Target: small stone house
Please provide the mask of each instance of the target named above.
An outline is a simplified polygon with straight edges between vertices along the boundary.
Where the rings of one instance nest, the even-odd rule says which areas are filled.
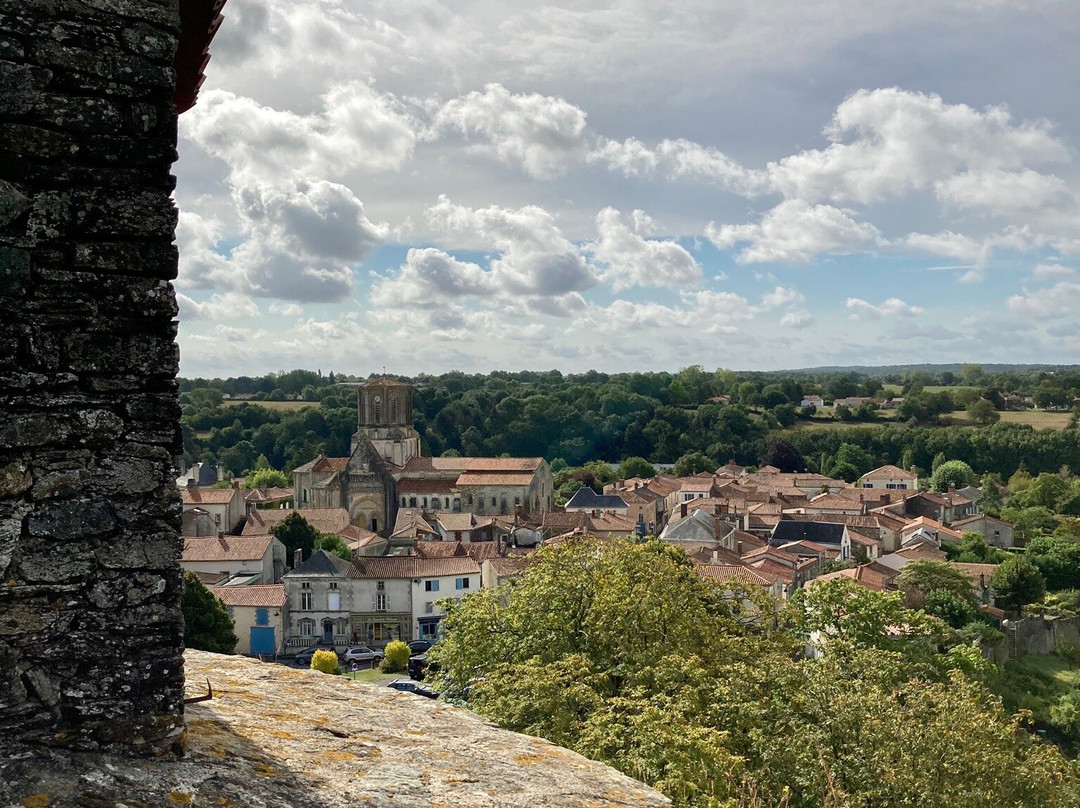
[[[183,508],[181,531],[184,536],[214,535],[218,532],[233,533],[246,515],[246,505],[244,493],[239,487],[219,488],[210,488],[200,487],[191,482],[180,490]],[[211,533],[204,533],[212,523],[213,529]]]
[[[210,591],[224,603],[234,623],[234,632],[238,638],[235,653],[246,655],[279,655],[284,653],[286,632],[288,621],[288,601],[284,584],[212,587]]]

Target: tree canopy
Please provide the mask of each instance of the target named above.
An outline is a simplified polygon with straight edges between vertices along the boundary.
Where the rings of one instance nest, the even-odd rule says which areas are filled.
[[[516,585],[482,590],[452,604],[444,621],[445,636],[430,654],[442,666],[435,683],[446,694],[505,727],[543,737],[611,765],[666,792],[678,808],[781,805],[796,808],[855,805],[967,808],[972,805],[1035,805],[1064,808],[1080,801],[1077,768],[1053,747],[1026,733],[974,675],[988,665],[976,649],[961,643],[940,654],[937,641],[949,627],[903,605],[898,595],[867,592],[850,581],[824,582],[808,589],[792,611],[774,611],[761,592],[703,583],[682,551],[656,542],[578,540],[540,550]],[[819,659],[803,658],[799,637],[809,630],[825,638]]]
[[[217,653],[232,654],[238,640],[233,630],[233,621],[230,617],[224,604],[213,595],[193,572],[184,572],[184,585],[181,604],[184,621],[184,643],[185,647]]]

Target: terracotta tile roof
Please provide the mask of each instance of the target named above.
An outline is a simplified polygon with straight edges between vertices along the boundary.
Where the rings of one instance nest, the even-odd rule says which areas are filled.
[[[972,516],[953,522],[953,528],[960,527],[982,520],[990,521],[1010,528],[1014,528],[1014,525],[998,518],[985,514],[980,514]]]
[[[770,556],[793,563],[797,563],[799,559],[797,555],[785,551],[777,547],[771,546],[763,546],[742,555],[743,561],[748,562]]]
[[[283,583],[275,585],[258,585],[227,587],[213,587],[209,590],[227,606],[240,607],[253,607],[280,608],[288,601]]]
[[[271,535],[255,535],[231,536],[219,537],[185,537],[181,563],[240,561],[261,560],[267,552],[273,538]]]
[[[250,503],[277,502],[293,499],[294,491],[292,488],[286,488],[270,487],[272,488],[251,489],[245,495],[246,501]]]
[[[756,584],[760,586],[768,588],[777,580],[777,575],[752,569],[742,565],[704,564],[694,566],[697,573],[703,580],[718,584],[723,584],[733,580],[738,580]]]
[[[819,582],[848,578],[855,581],[870,591],[884,591],[895,588],[892,584],[893,579],[898,575],[898,571],[880,564],[870,563],[870,564],[839,570],[819,576],[807,584],[811,586]]]
[[[528,567],[536,562],[535,558],[531,556],[524,557],[502,558],[495,558],[489,559],[492,571],[497,578],[517,576],[523,573]]]
[[[416,538],[421,535],[434,535],[437,531],[426,521],[422,510],[412,508],[398,509],[398,512],[391,538]]]
[[[469,555],[444,558],[430,558],[419,556],[392,556],[357,559],[348,577],[359,579],[415,579],[477,574],[481,571],[478,562]]]
[[[513,472],[477,471],[471,470],[461,474],[457,479],[457,487],[476,486],[505,486],[526,487],[532,484],[535,477],[535,471]]]
[[[937,521],[925,516],[921,516],[907,522],[907,524],[901,529],[901,533],[905,534],[913,532],[922,527],[939,534],[943,533],[957,540],[962,539],[962,533],[947,527]]]
[[[342,508],[305,508],[301,509],[257,509],[250,512],[243,530],[243,535],[260,534],[269,533],[273,527],[293,513],[301,515],[313,528],[322,533],[338,533],[350,524],[348,511]]]
[[[702,547],[687,553],[688,557],[697,564],[707,564],[736,565],[741,564],[741,558],[739,554],[725,547],[710,548],[702,546]]]
[[[424,558],[471,557],[479,563],[486,559],[500,557],[500,547],[497,541],[475,541],[467,542],[424,540],[417,540],[415,547],[415,556]]]
[[[458,531],[470,531],[474,529],[487,527],[496,523],[493,517],[478,516],[468,513],[435,512],[429,521],[434,522],[442,526],[445,531],[453,532]]]
[[[878,479],[894,479],[913,480],[917,477],[909,471],[907,471],[895,465],[888,464],[863,474],[861,479],[875,480]]]
[[[457,477],[429,477],[427,478],[403,478],[397,481],[396,487],[398,495],[427,495],[431,494],[442,495],[457,494]]]
[[[235,489],[229,488],[180,488],[183,505],[228,505],[239,492]]]
[[[910,561],[923,559],[946,560],[947,554],[935,547],[924,542],[921,542],[915,545],[903,548],[893,554],[905,557]]]
[[[467,472],[487,473],[498,472],[535,472],[544,464],[544,459],[539,457],[525,458],[448,457],[433,458],[423,457],[414,457],[409,460],[403,468],[403,474],[407,476],[411,474],[437,471],[462,473]]]
[[[786,566],[766,558],[747,563],[749,566],[761,574],[774,576],[780,580],[786,585],[791,585],[796,581],[797,577],[796,571]]]

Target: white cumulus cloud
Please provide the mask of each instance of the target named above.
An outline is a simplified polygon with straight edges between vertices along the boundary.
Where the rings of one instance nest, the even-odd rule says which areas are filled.
[[[435,115],[433,130],[439,134],[454,129],[470,139],[477,140],[505,164],[518,166],[530,176],[539,179],[550,179],[562,175],[569,166],[584,159],[587,153],[586,136],[586,116],[584,111],[564,99],[533,93],[514,94],[498,83],[487,84],[483,91],[475,91],[447,102]]]
[[[865,300],[857,298],[848,298],[845,306],[853,312],[852,317],[876,319],[906,316],[915,316],[923,314],[925,310],[920,307],[910,305],[898,298],[893,297],[885,300],[881,304],[875,305]]]
[[[1069,316],[1075,316],[1080,309],[1080,283],[1066,281],[1062,281],[1049,288],[1010,297],[1007,302],[1009,310],[1015,314],[1036,320],[1053,319]]]
[[[747,244],[737,255],[737,260],[743,263],[774,262],[793,263],[807,263],[819,254],[844,254],[873,248],[882,243],[882,236],[876,227],[870,223],[857,220],[852,212],[826,205],[791,199],[783,201],[764,215],[760,223],[739,225],[707,225],[706,236],[720,249],[729,249],[740,244]]]
[[[600,211],[596,220],[599,239],[589,246],[594,261],[603,267],[600,277],[609,283],[613,289],[619,290],[634,286],[679,286],[695,283],[702,279],[702,268],[696,259],[676,241],[647,239],[643,236],[652,230],[652,222],[642,211],[636,210],[631,214],[631,223],[627,226],[620,211],[610,207]]]

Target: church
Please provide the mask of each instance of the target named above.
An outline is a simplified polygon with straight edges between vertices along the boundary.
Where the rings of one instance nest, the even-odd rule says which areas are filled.
[[[422,456],[420,436],[413,426],[412,386],[383,376],[357,387],[357,430],[352,439],[350,456],[341,458],[320,457],[293,470],[295,503],[298,509],[323,508],[345,508],[353,524],[385,536],[393,529],[399,507],[420,508],[430,511],[528,517],[536,519],[554,506],[554,488],[550,467],[544,458],[431,458]]]

